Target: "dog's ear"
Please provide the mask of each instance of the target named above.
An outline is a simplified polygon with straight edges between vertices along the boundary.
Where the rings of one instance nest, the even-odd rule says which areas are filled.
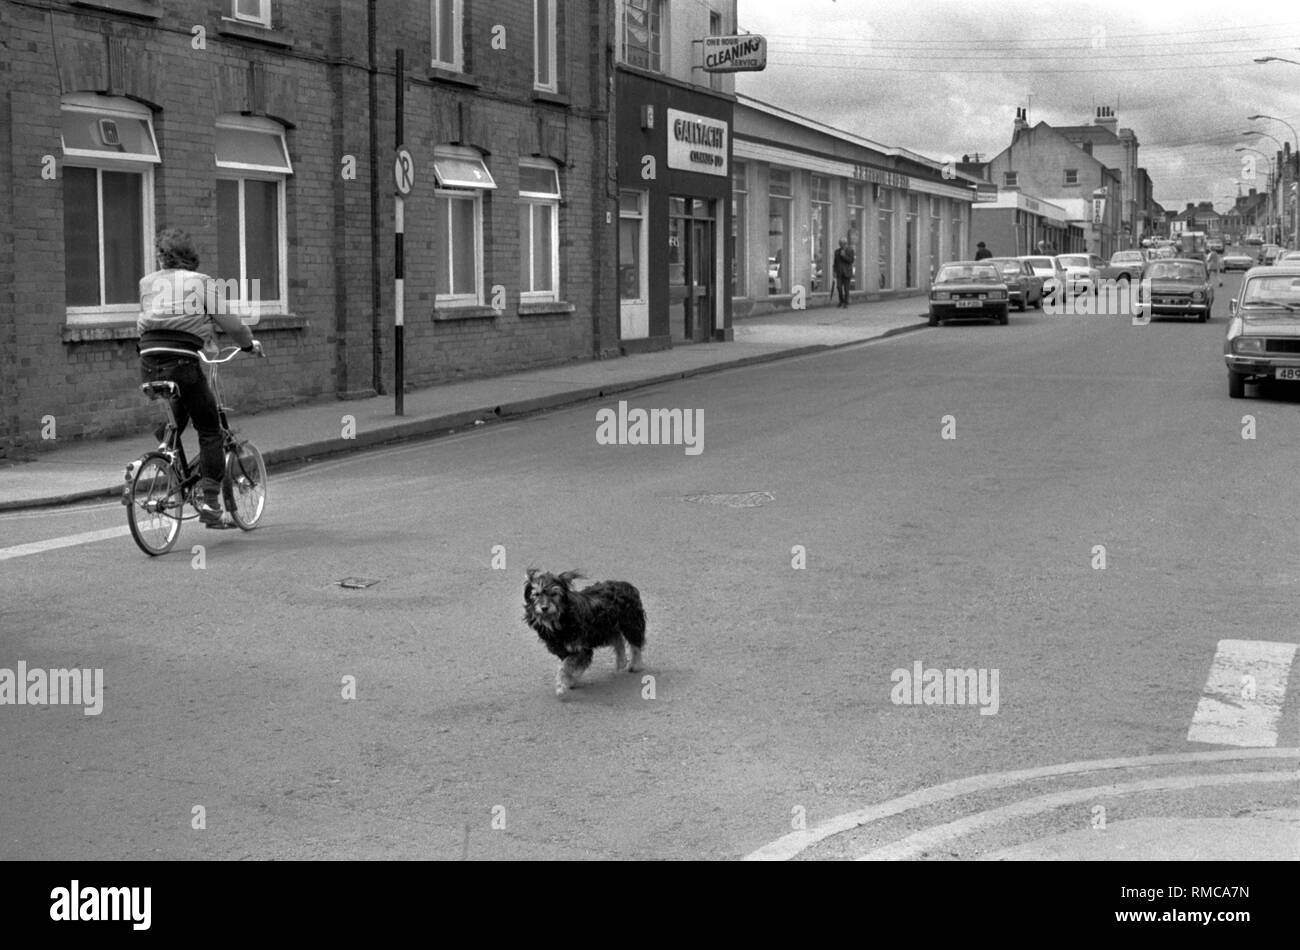
[[[527,601],[531,599],[534,583],[539,572],[534,567],[527,569],[527,578],[524,590],[525,600]]]
[[[562,572],[557,578],[566,589],[571,589],[573,580],[584,577],[578,570]]]

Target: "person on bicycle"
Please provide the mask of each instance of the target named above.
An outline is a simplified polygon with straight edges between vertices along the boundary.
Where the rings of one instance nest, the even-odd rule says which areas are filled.
[[[214,280],[197,270],[200,260],[188,233],[170,227],[159,232],[156,243],[158,269],[144,276],[139,283],[141,310],[137,323],[142,378],[145,382],[169,380],[179,385],[179,397],[172,400],[172,409],[181,432],[191,420],[198,434],[201,500],[198,511],[203,525],[219,525],[222,520],[221,491],[225,470],[217,403],[198,357],[202,350],[216,350],[214,322],[246,352],[260,352],[261,346],[236,314],[228,313]]]

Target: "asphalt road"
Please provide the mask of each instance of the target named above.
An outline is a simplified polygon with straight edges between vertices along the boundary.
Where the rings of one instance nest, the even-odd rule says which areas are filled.
[[[703,448],[597,444],[597,403],[436,441],[358,455],[275,476],[265,525],[254,533],[206,532],[187,522],[174,554],[149,560],[123,535],[0,561],[0,666],[103,668],[103,713],[62,706],[0,708],[0,858],[738,858],[798,827],[955,778],[1059,763],[1206,750],[1187,735],[1220,639],[1296,642],[1297,513],[1289,498],[1300,435],[1295,392],[1230,402],[1220,352],[1232,276],[1210,323],[1162,321],[1134,328],[1125,317],[1012,314],[1010,326],[952,324],[850,349],[692,379],[626,396],[629,406],[703,411]],[[616,675],[610,651],[600,652],[582,687],[560,700],[552,693],[553,660],[522,622],[523,571],[530,566],[629,580],[641,589],[650,621],[644,672]],[[895,704],[893,672],[921,667],[999,671],[996,715],[977,705]],[[0,517],[4,546],[122,526],[120,505]],[[1226,799],[1187,796],[1144,803],[1152,815],[1201,815]],[[1277,744],[1297,745],[1297,702],[1288,696]],[[1296,807],[1294,792],[1272,790],[1251,790],[1249,803]],[[1060,830],[1086,822],[1087,809],[1049,817]],[[338,586],[348,576],[378,581],[363,590]],[[1246,413],[1254,416],[1256,439],[1241,437]],[[1014,844],[995,835],[981,850]]]

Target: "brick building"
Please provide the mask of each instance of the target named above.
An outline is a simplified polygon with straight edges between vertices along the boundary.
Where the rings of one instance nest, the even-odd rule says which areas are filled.
[[[164,225],[185,228],[196,240],[203,270],[237,288],[270,358],[233,362],[224,375],[228,400],[242,412],[302,400],[392,392],[395,49],[405,50],[405,146],[414,156],[414,184],[405,206],[405,379],[411,387],[618,352],[619,334],[614,255],[618,203],[611,181],[609,63],[614,19],[605,0],[211,0],[90,0],[16,3],[0,5],[0,180],[10,183],[0,203],[0,397],[0,459],[38,449],[52,416],[57,439],[142,433],[159,413],[139,395],[135,327],[139,278],[153,267],[152,236]]]

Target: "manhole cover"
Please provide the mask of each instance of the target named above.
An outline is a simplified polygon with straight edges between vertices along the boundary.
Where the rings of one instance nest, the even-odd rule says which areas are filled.
[[[699,493],[682,496],[682,500],[690,503],[738,508],[749,508],[762,506],[774,500],[774,495],[768,491],[753,491],[749,492],[717,493]]]
[[[379,583],[379,579],[371,579],[359,577],[348,577],[337,582],[339,586],[348,589],[364,589]]]

